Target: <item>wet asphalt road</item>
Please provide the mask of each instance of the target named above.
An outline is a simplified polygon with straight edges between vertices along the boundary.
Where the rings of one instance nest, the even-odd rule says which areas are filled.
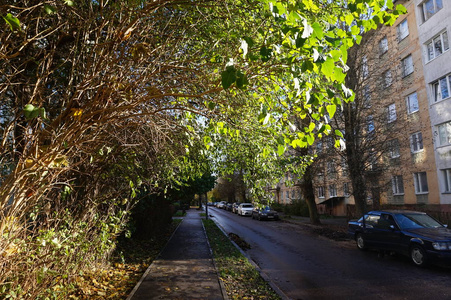
[[[251,245],[251,249],[246,251],[251,258],[281,291],[290,299],[417,299],[451,299],[451,267],[434,266],[426,269],[415,267],[408,259],[401,256],[391,256],[379,257],[377,252],[371,251],[364,252],[357,249],[352,241],[337,242],[312,234],[301,225],[291,224],[279,221],[261,221],[253,220],[249,217],[241,217],[221,209],[209,208],[209,213],[223,228],[228,233],[235,233]]]

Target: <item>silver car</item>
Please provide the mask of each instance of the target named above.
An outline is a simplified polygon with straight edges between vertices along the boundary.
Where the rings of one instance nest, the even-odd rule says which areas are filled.
[[[238,207],[237,211],[239,216],[251,216],[252,214],[253,207],[252,203],[241,203]]]

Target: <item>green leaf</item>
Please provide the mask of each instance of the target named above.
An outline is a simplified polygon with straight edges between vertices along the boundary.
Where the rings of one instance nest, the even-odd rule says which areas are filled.
[[[332,78],[334,74],[334,70],[335,66],[333,59],[329,58],[321,65],[321,69],[324,74],[325,75],[330,78]]]
[[[268,47],[264,46],[262,48],[261,46],[260,52],[261,58],[263,62],[267,62],[271,58],[272,50],[271,48],[266,48]]]
[[[347,14],[345,17],[345,21],[348,26],[351,25],[351,24],[354,20],[354,16],[351,14]]]
[[[296,47],[298,48],[302,48],[307,39],[299,37],[298,37],[295,42],[296,43]]]
[[[351,29],[351,33],[354,35],[358,35],[360,32],[360,28],[357,26],[352,26]]]
[[[327,105],[326,108],[330,118],[334,118],[333,117],[335,114],[337,107],[336,105]]]
[[[322,39],[324,37],[324,33],[322,28],[320,24],[316,22],[312,25],[312,26],[314,34],[318,39]]]
[[[237,78],[236,74],[236,70],[234,66],[227,66],[226,70],[221,73],[221,75],[222,85],[224,89],[228,89],[236,80]]]
[[[247,76],[240,71],[237,71],[236,76],[236,85],[239,89],[243,89],[244,87],[248,85],[249,82]]]
[[[204,139],[204,144],[207,150],[210,148],[211,144],[211,137],[207,136],[205,136]]]
[[[74,1],[70,0],[64,0],[65,4],[69,6],[74,6],[75,2],[74,4]]]
[[[285,146],[283,145],[278,145],[278,155],[281,156],[284,154],[285,150]]]
[[[340,130],[336,129],[335,131],[335,135],[340,136],[338,137],[344,138],[342,132]]]
[[[399,4],[396,6],[396,10],[398,14],[405,14],[407,13],[407,9],[401,4]]]
[[[242,38],[244,39],[242,40],[245,40],[248,45],[248,47],[252,47],[254,46],[254,42],[252,38],[246,36]]]
[[[301,71],[304,72],[309,71],[313,71],[314,67],[313,62],[309,61],[311,60],[307,60],[303,62],[301,67]]]
[[[50,15],[56,12],[56,10],[53,6],[46,4],[44,6],[44,11],[48,14]]]
[[[44,108],[35,107],[35,106],[31,104],[26,104],[23,110],[24,115],[27,120],[30,120],[40,116],[43,118],[45,118],[46,117],[45,110]]]
[[[278,11],[278,14],[281,15],[286,13],[286,10],[282,3],[278,2],[275,7],[277,7]]]
[[[210,110],[214,110],[216,106],[216,103],[212,102],[210,102],[208,103],[208,107]]]
[[[10,13],[8,13],[5,18],[4,16],[3,18],[10,27],[10,28],[12,31],[19,30],[20,32],[20,23],[19,19],[15,17]]]

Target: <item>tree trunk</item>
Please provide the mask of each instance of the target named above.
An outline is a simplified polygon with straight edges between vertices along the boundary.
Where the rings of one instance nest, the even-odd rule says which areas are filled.
[[[310,219],[311,224],[321,224],[319,217],[318,211],[317,210],[317,206],[315,201],[315,197],[313,184],[312,167],[310,166],[306,168],[303,178],[303,181],[300,185],[301,191],[308,206]]]

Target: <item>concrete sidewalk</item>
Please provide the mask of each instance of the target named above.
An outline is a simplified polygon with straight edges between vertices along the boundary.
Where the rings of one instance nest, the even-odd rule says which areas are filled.
[[[174,234],[160,255],[149,267],[137,285],[127,299],[133,300],[150,299],[199,299],[220,300],[224,299],[223,294],[216,269],[214,265],[210,249],[200,215],[200,211],[194,210],[188,210],[186,215]]]

